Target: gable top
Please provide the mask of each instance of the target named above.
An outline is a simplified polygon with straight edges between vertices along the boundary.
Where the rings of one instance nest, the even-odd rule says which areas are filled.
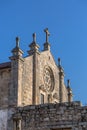
[[[57,67],[58,67],[58,66],[55,60],[53,55],[52,54],[50,50],[45,50],[41,52],[41,55],[44,55],[48,57],[48,59],[50,59],[54,62]]]

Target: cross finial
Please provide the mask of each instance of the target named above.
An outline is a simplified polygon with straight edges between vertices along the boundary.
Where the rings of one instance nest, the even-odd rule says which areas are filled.
[[[16,47],[19,47],[19,39],[20,41],[19,37],[16,37]]]
[[[33,33],[32,37],[33,35],[33,42],[36,42],[36,33]]]
[[[48,30],[48,28],[46,28],[47,29],[44,29],[45,34],[46,32],[46,43],[48,43],[48,36],[50,36],[50,34]]]

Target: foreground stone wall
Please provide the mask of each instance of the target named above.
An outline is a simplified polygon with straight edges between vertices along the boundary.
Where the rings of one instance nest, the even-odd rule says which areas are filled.
[[[73,102],[71,103],[52,104],[47,104],[39,105],[33,106],[35,105],[29,106],[28,106],[17,108],[16,112],[17,113],[13,115],[13,119],[15,122],[15,120],[21,123],[21,126],[19,123],[20,129],[21,130],[52,130],[62,128],[62,129],[65,128],[75,130],[87,130],[87,106],[81,106],[80,102]],[[16,128],[15,130],[17,130]]]
[[[7,128],[7,119],[8,113],[7,115],[7,110],[0,110],[0,130],[6,130]]]
[[[1,109],[0,112],[0,130],[13,130],[13,123],[12,116],[14,112],[15,114],[15,108],[8,108],[4,109]]]

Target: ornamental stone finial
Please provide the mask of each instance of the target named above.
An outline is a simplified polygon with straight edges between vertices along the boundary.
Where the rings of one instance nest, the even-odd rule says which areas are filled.
[[[20,41],[19,37],[16,37],[16,47],[19,47],[19,41]]]
[[[33,33],[32,37],[33,35],[33,42],[37,43],[36,42],[36,33]]]
[[[45,34],[46,32],[46,43],[48,43],[48,36],[50,36],[50,34],[48,30],[48,28],[46,28],[47,29],[44,29]]]
[[[62,59],[58,58],[58,66],[61,66],[61,60]]]
[[[68,102],[71,102],[72,100],[72,96],[73,96],[71,87],[70,86],[70,80],[68,78],[67,82],[67,86],[68,94]]]
[[[70,79],[68,79],[67,82],[67,86],[70,87]]]

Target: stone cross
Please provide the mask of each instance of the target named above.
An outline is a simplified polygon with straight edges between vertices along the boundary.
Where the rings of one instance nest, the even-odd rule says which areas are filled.
[[[33,33],[32,37],[33,35],[33,42],[36,42],[36,33]]]
[[[47,29],[44,29],[45,34],[46,32],[46,43],[48,43],[48,36],[50,36],[50,34],[48,30],[48,28],[46,28]]]
[[[16,37],[16,47],[19,47],[19,37]]]

